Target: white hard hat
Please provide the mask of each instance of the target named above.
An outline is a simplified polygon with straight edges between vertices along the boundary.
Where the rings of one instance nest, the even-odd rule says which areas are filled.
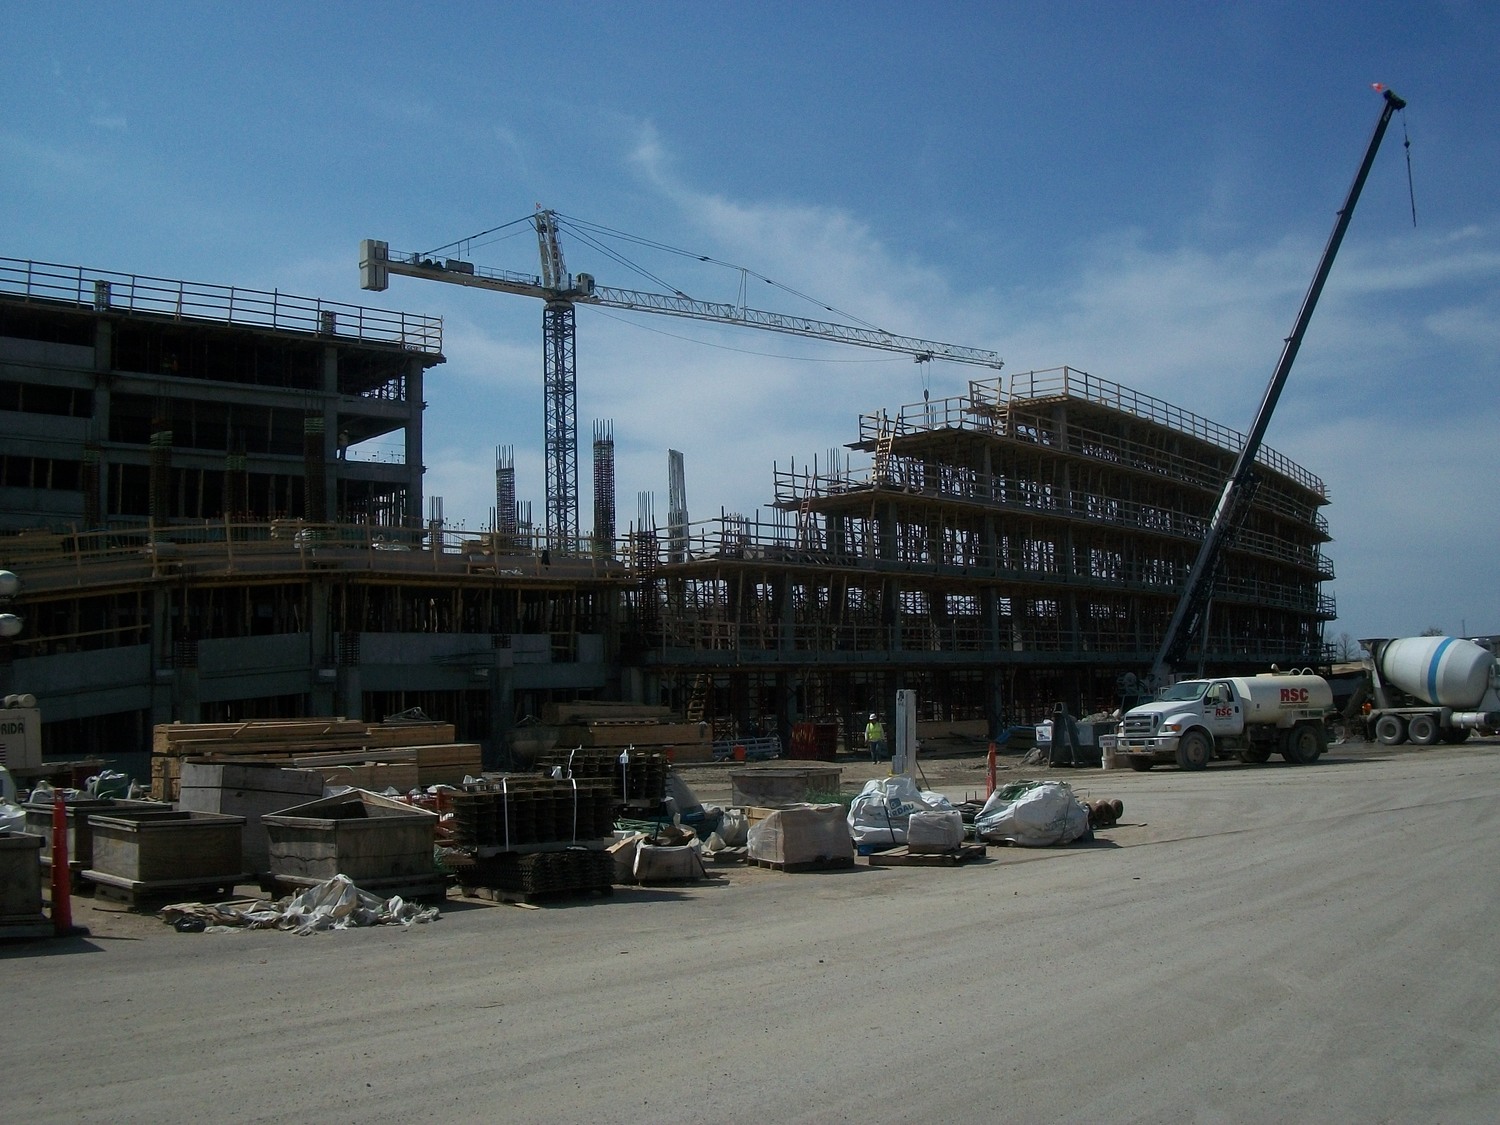
[[[876,720],[877,718],[876,713],[870,713],[869,718],[871,720]]]

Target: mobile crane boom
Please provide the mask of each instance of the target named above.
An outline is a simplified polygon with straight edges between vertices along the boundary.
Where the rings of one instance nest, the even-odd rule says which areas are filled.
[[[1239,455],[1221,493],[1209,526],[1151,670],[1150,683],[1159,688],[1186,652],[1190,639],[1200,626],[1213,591],[1213,585],[1226,548],[1248,514],[1254,483],[1255,461],[1271,417],[1280,396],[1392,115],[1407,104],[1391,90],[1385,89],[1382,112],[1319,263],[1313,279]]]

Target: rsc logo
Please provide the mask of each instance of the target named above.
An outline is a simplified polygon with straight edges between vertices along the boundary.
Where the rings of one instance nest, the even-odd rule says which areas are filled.
[[[1309,693],[1306,688],[1281,688],[1280,693],[1280,700],[1282,704],[1308,703]]]

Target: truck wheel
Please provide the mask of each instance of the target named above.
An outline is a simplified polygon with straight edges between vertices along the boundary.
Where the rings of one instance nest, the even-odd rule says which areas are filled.
[[[1381,745],[1392,746],[1401,744],[1406,741],[1406,726],[1399,716],[1393,715],[1383,715],[1376,721],[1375,728],[1376,739]]]
[[[1264,764],[1269,758],[1272,751],[1262,748],[1253,748],[1240,751],[1238,756],[1243,763],[1250,764]]]
[[[1464,727],[1459,728],[1449,728],[1444,733],[1444,741],[1449,744],[1456,745],[1466,741],[1471,732],[1470,728]]]
[[[1192,730],[1181,736],[1176,753],[1178,765],[1185,770],[1202,770],[1208,765],[1213,755],[1212,745],[1207,735],[1199,730]]]
[[[1408,737],[1411,742],[1418,745],[1427,746],[1436,744],[1440,738],[1440,728],[1434,716],[1427,714],[1419,714],[1411,717],[1408,722],[1407,729]]]
[[[1292,764],[1314,764],[1325,750],[1325,734],[1321,727],[1313,724],[1300,724],[1290,734],[1284,756]]]

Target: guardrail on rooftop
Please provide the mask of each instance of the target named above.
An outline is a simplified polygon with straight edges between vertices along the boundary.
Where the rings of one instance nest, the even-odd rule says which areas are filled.
[[[884,429],[900,434],[945,428],[986,429],[1011,403],[1050,398],[1075,398],[1127,413],[1235,453],[1242,451],[1247,435],[1150,395],[1070,367],[1063,367],[970,381],[968,394],[901,406],[892,414],[884,411],[860,416],[860,441],[873,442]],[[1272,448],[1263,444],[1255,461],[1327,499],[1324,481]]]
[[[442,348],[442,318],[244,288],[167,279],[82,267],[0,257],[0,293],[17,294],[28,299],[65,302],[100,311],[145,313],[249,327],[270,328],[399,345],[410,350],[439,354]]]

